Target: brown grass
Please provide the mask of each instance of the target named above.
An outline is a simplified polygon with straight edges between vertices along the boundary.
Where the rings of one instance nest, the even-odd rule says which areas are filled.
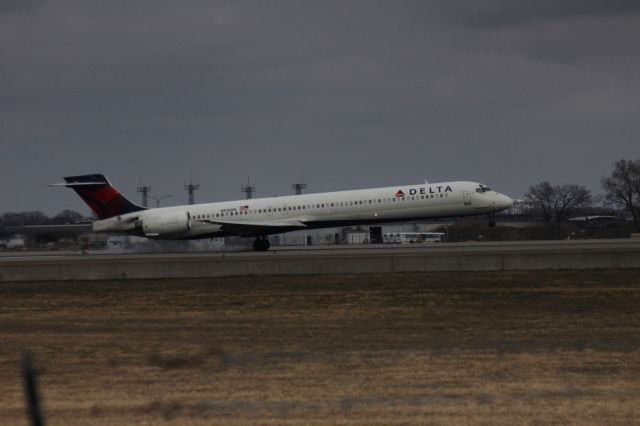
[[[189,280],[1,284],[0,289],[0,424],[26,424],[22,385],[19,373],[20,353],[31,350],[38,367],[47,420],[51,425],[184,424],[341,424],[348,425],[403,424],[622,424],[635,423],[640,416],[640,279],[638,271],[557,272],[523,273],[444,273],[295,277],[260,277]]]

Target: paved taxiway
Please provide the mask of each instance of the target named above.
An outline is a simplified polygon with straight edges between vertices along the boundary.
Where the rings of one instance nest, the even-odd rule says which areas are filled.
[[[502,242],[398,245],[326,246],[275,249],[264,252],[242,251],[232,252],[98,254],[60,253],[14,253],[0,255],[0,281],[128,279],[148,279],[264,275],[367,273],[434,271],[475,271],[616,268],[640,268],[640,242],[636,240],[575,240],[569,241]]]
[[[290,246],[274,247],[264,252],[256,252],[250,249],[242,250],[190,252],[152,253],[124,252],[92,252],[88,254],[77,251],[25,251],[0,253],[0,262],[23,260],[33,261],[40,260],[53,260],[74,261],[80,258],[113,260],[118,259],[128,260],[139,259],[175,259],[211,257],[216,258],[259,258],[276,256],[285,257],[328,257],[350,255],[397,255],[478,253],[476,254],[508,252],[563,252],[579,250],[587,251],[640,249],[640,240],[622,239],[600,239],[596,240],[576,240],[492,242],[440,243],[406,244],[352,245],[303,246]]]

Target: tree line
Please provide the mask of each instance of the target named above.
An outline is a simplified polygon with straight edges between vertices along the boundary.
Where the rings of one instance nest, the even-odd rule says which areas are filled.
[[[84,217],[82,214],[71,210],[64,210],[51,217],[50,217],[40,211],[12,212],[8,212],[0,215],[0,226],[6,227],[15,226],[51,225],[75,224],[80,222],[87,221],[92,219]]]
[[[526,199],[536,205],[539,210],[544,221],[550,224],[564,222],[577,211],[591,206],[594,198],[591,193],[585,186],[573,184],[560,184],[554,185],[545,181],[531,186],[525,195]],[[601,178],[601,184],[604,191],[604,198],[630,213],[633,220],[635,230],[640,232],[640,160],[627,160],[623,159],[615,162],[610,176]]]

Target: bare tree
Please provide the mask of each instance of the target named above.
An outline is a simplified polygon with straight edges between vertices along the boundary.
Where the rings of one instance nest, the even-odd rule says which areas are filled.
[[[589,206],[592,199],[591,193],[585,186],[573,184],[551,185],[549,182],[545,181],[531,186],[525,197],[539,206],[542,215],[545,222],[550,223],[560,223],[567,220],[572,213],[579,209]]]
[[[51,220],[51,224],[76,224],[86,219],[79,213],[71,210],[63,210],[54,216]]]
[[[539,208],[546,223],[550,223],[552,219],[553,192],[553,187],[549,182],[545,181],[540,183],[530,186],[529,191],[525,194],[525,198],[531,201]]]
[[[633,218],[635,231],[640,231],[640,160],[631,161],[622,159],[613,163],[613,170],[610,177],[602,177],[601,182],[602,186],[605,191],[605,195],[608,200],[622,206],[630,212]]]
[[[3,214],[0,218],[0,223],[5,226],[17,226],[40,225],[46,225],[50,223],[50,218],[41,211],[27,211],[18,213],[14,212],[8,212]]]
[[[591,192],[584,185],[568,184],[555,186],[556,192],[556,196],[554,206],[554,213],[556,222],[559,223],[567,220],[571,214],[578,210],[590,206],[592,199]]]

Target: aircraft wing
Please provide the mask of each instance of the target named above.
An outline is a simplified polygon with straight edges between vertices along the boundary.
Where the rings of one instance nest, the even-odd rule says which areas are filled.
[[[258,221],[229,221],[221,220],[197,219],[198,222],[220,225],[222,231],[228,232],[236,235],[249,237],[254,236],[265,235],[302,229],[307,228],[303,221],[294,219]]]

